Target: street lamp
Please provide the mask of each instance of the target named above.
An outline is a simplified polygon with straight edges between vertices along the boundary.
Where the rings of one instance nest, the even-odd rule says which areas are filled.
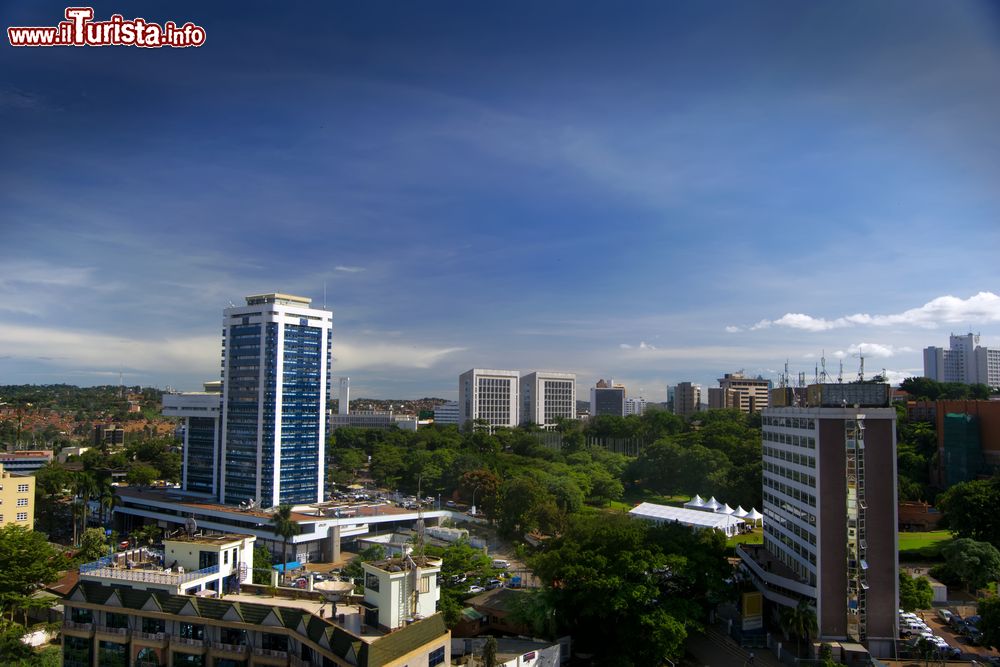
[[[473,496],[472,495],[471,515],[474,517],[476,514],[476,510],[475,499],[476,493],[479,489],[481,487],[477,485],[474,489]]]

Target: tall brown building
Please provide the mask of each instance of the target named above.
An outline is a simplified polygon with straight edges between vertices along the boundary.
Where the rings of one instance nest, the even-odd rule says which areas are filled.
[[[819,641],[843,645],[845,652],[860,643],[876,657],[891,657],[897,635],[898,592],[895,410],[888,407],[884,385],[821,385],[831,391],[810,393],[813,406],[770,408],[762,412],[764,540],[763,547],[740,549],[745,568],[776,616],[782,606],[795,606],[803,599],[815,608]],[[844,400],[847,387],[853,400]]]

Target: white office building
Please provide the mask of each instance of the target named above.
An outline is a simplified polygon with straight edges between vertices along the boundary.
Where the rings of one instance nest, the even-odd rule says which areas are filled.
[[[625,416],[634,415],[641,415],[645,412],[646,402],[641,396],[639,397],[629,397],[625,399],[624,410]]]
[[[326,418],[331,366],[332,311],[311,308],[311,299],[284,294],[271,293],[246,297],[246,305],[224,310],[222,426],[222,470],[220,478],[220,499],[229,505],[253,499],[265,507],[289,504],[322,502],[324,498],[324,452],[327,428]]]
[[[971,333],[962,335],[950,335],[949,349],[931,346],[924,349],[924,376],[939,382],[951,382],[969,384],[985,384],[995,389],[1000,387],[1000,349],[980,346],[980,335]]]
[[[558,418],[567,419],[574,419],[576,415],[576,375],[571,373],[541,372],[536,371],[520,378],[520,389],[521,399],[520,422],[537,424],[544,427],[552,427]]]
[[[434,423],[439,425],[460,424],[460,413],[458,401],[448,401],[434,408]]]
[[[491,428],[498,427],[516,427],[519,422],[519,372],[515,370],[502,370],[473,368],[459,376],[459,396],[460,418],[462,424],[472,421],[485,420]]]

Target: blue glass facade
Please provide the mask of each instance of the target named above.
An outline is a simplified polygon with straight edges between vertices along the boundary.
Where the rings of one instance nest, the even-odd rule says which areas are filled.
[[[199,493],[212,494],[217,471],[215,465],[216,431],[217,420],[213,418],[199,417],[190,417],[187,421],[187,490]]]
[[[260,364],[261,324],[245,324],[230,327],[225,354],[229,375],[224,379],[227,395],[225,429],[226,442],[225,463],[225,503],[236,503],[257,498],[258,422],[260,408]]]
[[[322,376],[323,352],[321,330],[314,327],[285,324],[284,329],[284,347],[282,383],[280,503],[314,502],[319,493],[317,471],[321,461],[322,439],[320,415],[325,408]]]
[[[321,479],[325,433],[325,414],[330,363],[330,315],[327,311],[281,312],[266,307],[256,313],[228,312],[224,365],[225,405],[224,426],[225,448],[223,502],[231,504],[258,498],[262,505],[313,503],[322,498]]]

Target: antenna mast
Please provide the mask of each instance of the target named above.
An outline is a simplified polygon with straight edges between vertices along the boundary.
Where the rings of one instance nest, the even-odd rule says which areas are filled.
[[[828,380],[828,375],[826,369],[825,348],[821,355],[821,366],[822,370],[820,376],[820,381],[825,384]]]

